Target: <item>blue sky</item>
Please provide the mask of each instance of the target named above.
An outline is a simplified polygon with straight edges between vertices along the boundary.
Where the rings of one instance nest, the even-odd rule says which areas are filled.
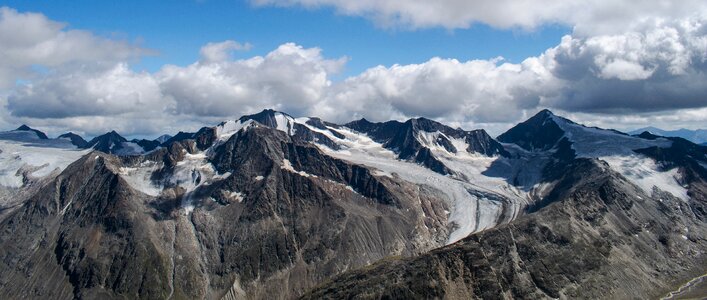
[[[145,47],[158,51],[157,55],[144,57],[133,67],[155,72],[164,64],[188,65],[198,60],[200,47],[207,43],[229,40],[253,44],[252,50],[235,53],[236,57],[249,57],[255,55],[264,55],[281,44],[291,42],[307,47],[320,47],[328,58],[348,57],[349,61],[338,78],[351,76],[377,65],[384,65],[421,63],[433,57],[452,58],[460,60],[489,59],[501,56],[511,62],[519,62],[530,56],[534,56],[559,43],[562,36],[570,33],[572,29],[561,25],[547,25],[531,30],[515,29],[509,30],[495,29],[482,23],[476,24],[467,29],[426,28],[420,29],[398,28],[383,28],[364,18],[347,16],[337,13],[331,8],[317,9],[297,8],[257,7],[243,1],[231,0],[171,1],[166,5],[161,1],[139,1],[135,0],[109,1],[76,0],[70,1],[26,1],[8,0],[5,4],[20,11],[41,12],[51,19],[68,23],[70,29],[85,29],[105,37],[125,39],[139,43]]]

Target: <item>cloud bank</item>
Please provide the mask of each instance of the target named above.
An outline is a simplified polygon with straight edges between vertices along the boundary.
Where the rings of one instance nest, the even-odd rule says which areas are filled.
[[[230,52],[249,50],[250,44],[233,41],[210,43],[202,47],[199,60],[187,66],[166,65],[154,73],[132,71],[130,60],[150,52],[129,43],[97,37],[89,32],[72,30],[39,14],[21,13],[2,7],[0,15],[0,92],[0,102],[5,108],[0,117],[6,123],[26,122],[53,132],[82,129],[88,134],[97,134],[114,128],[125,134],[148,135],[189,130],[266,108],[275,108],[298,116],[315,115],[338,123],[362,117],[374,120],[400,119],[424,116],[468,128],[483,127],[498,132],[541,108],[557,109],[599,126],[661,124],[703,125],[707,123],[707,18],[694,13],[694,9],[688,14],[679,9],[666,9],[661,17],[650,17],[632,20],[630,27],[618,32],[596,30],[590,35],[578,32],[565,36],[557,45],[519,63],[510,63],[501,58],[465,61],[443,58],[434,58],[418,64],[373,67],[357,75],[335,82],[331,78],[346,65],[347,58],[326,58],[320,48],[305,48],[293,43],[283,44],[265,55],[235,60]],[[547,21],[562,21],[541,9],[508,24],[499,20],[470,17],[469,1],[450,1],[449,5],[462,5],[457,21],[440,22],[433,16],[422,17],[407,11],[406,5],[426,7],[416,1],[402,1],[391,14],[415,26],[463,27],[474,22],[485,22],[495,26],[513,26],[532,27]],[[319,6],[336,5],[335,1],[261,1],[260,4]],[[336,6],[348,14],[372,14],[369,7],[386,4],[363,1],[358,7]],[[505,0],[492,4],[472,6],[480,10],[511,4]],[[549,2],[557,6],[577,8],[578,2]],[[581,12],[590,15],[609,8],[596,3],[595,12]],[[677,19],[663,17],[681,13]],[[430,5],[430,15],[439,13]]]
[[[406,29],[437,27],[452,29],[466,29],[476,24],[486,24],[500,29],[518,28],[529,30],[548,24],[562,24],[576,27],[575,31],[582,35],[595,34],[616,34],[650,19],[676,20],[698,13],[704,13],[707,9],[707,2],[696,0],[668,1],[658,0],[633,1],[629,0],[497,0],[493,1],[477,0],[360,0],[356,1],[342,0],[250,0],[254,6],[273,6],[286,7],[297,6],[314,9],[324,7],[331,7],[341,14],[369,18],[382,27],[394,27]]]

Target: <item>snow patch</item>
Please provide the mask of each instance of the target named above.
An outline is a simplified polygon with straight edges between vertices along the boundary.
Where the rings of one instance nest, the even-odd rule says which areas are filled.
[[[142,147],[137,144],[133,142],[124,142],[120,144],[121,148],[113,153],[116,155],[122,156],[135,155],[139,155],[145,153],[145,151]],[[110,147],[111,151],[114,148],[115,144],[112,144]]]
[[[600,159],[608,163],[612,169],[626,177],[648,194],[652,196],[653,187],[656,187],[686,201],[689,199],[686,189],[678,182],[679,178],[678,169],[674,168],[666,171],[661,171],[659,165],[652,159],[639,154],[633,154],[626,156],[608,156],[600,157]]]
[[[297,174],[304,177],[312,177],[316,178],[318,176],[314,175],[313,175],[303,171],[299,171],[295,170],[288,159],[283,159],[283,163],[282,164],[281,169]]]
[[[207,156],[205,152],[201,152],[194,154],[187,153],[184,160],[180,161],[176,164],[175,171],[169,179],[169,183],[184,188],[185,191],[182,202],[182,206],[188,216],[195,208],[194,203],[196,199],[194,193],[199,187],[210,184],[218,180],[222,180],[230,176],[230,173],[218,174],[212,164],[207,160]]]
[[[688,200],[687,190],[678,183],[679,176],[677,168],[665,171],[651,158],[638,154],[634,150],[652,147],[668,148],[672,145],[672,141],[662,138],[651,140],[621,134],[610,130],[586,127],[569,121],[560,117],[552,116],[555,123],[565,132],[565,136],[572,142],[572,146],[578,157],[598,158],[607,162],[613,170],[623,175],[632,181],[648,194],[652,196],[653,186],[684,200]]]
[[[151,179],[152,174],[160,168],[160,165],[154,162],[148,161],[141,163],[139,167],[121,167],[118,173],[132,188],[154,197],[159,196],[162,191],[162,187],[154,184]]]
[[[573,143],[572,147],[575,151],[578,157],[585,157],[594,158],[603,156],[618,155],[633,155],[635,150],[655,146],[663,148],[667,148],[672,145],[672,141],[664,138],[658,138],[654,140],[650,140],[637,137],[620,134],[611,130],[595,128],[591,128],[576,124],[557,116],[552,116],[555,123],[565,132],[565,136]]]
[[[447,138],[448,137],[439,131],[431,132],[422,131],[417,132],[417,140],[424,146],[428,148],[433,151],[442,151],[447,152],[447,150],[437,142],[441,137]]]
[[[381,177],[385,177],[394,178],[392,174],[381,170],[376,169],[375,171],[374,169],[373,175]]]
[[[250,124],[253,123],[253,120],[247,120],[243,122],[236,120],[231,120],[223,123],[219,125],[215,128],[216,134],[218,141],[223,142],[229,139],[233,135],[242,129],[249,127]]]
[[[234,199],[238,202],[240,203],[244,200],[244,196],[241,192],[237,192],[233,191],[229,194],[229,198]]]
[[[294,125],[295,119],[284,114],[277,112],[279,113],[275,113],[274,117],[277,124],[276,129],[277,129],[286,133],[289,135],[294,135],[295,131],[293,127]]]

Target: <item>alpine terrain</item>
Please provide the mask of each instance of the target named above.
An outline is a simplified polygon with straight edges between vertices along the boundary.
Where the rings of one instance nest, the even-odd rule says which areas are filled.
[[[282,112],[266,110],[191,132],[181,132],[151,140],[129,140],[114,131],[87,140],[71,132],[54,139],[26,125],[0,134],[0,294],[5,299],[466,299],[554,298],[647,299],[664,297],[707,271],[707,147],[678,137],[663,137],[647,131],[632,135],[613,130],[584,126],[544,110],[495,138],[482,129],[468,131],[423,118],[378,123],[362,119],[339,125],[314,117],[296,118]]]

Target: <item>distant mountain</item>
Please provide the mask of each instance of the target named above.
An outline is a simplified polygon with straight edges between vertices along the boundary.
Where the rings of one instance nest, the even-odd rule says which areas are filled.
[[[702,144],[707,143],[707,130],[703,129],[691,130],[687,129],[669,130],[664,130],[659,128],[653,127],[645,127],[630,132],[628,133],[632,135],[636,135],[646,131],[656,135],[670,137],[680,137],[691,141],[695,143]]]
[[[159,137],[154,140],[155,141],[159,142],[160,144],[164,143],[171,138],[172,138],[172,136],[167,134],[165,134]]]
[[[138,139],[134,139],[130,141],[140,146],[143,150],[143,151],[148,152],[153,150],[160,146],[162,143],[156,140]]]
[[[67,139],[41,140],[33,131],[0,132],[0,228],[0,294],[7,298],[92,299],[96,298],[209,299],[408,299],[543,298],[656,299],[707,270],[707,148],[684,139],[644,133],[633,136],[613,130],[585,126],[544,110],[494,139],[483,130],[461,130],[424,118],[377,123],[363,119],[339,125],[313,117],[296,118],[283,112],[266,110],[189,132],[181,132],[163,141],[128,140],[113,131],[92,139],[85,150],[77,150]]]
[[[28,131],[33,132],[41,139],[48,139],[47,135],[39,130],[33,129],[26,125],[22,125],[15,130],[17,131]]]
[[[119,155],[135,155],[143,153],[147,151],[139,144],[133,141],[130,142],[115,131],[112,131],[94,138],[87,143],[86,148],[90,148],[107,153]],[[154,142],[150,141],[147,141],[148,144]]]
[[[496,141],[487,134],[484,130],[466,131],[449,127],[438,122],[423,118],[415,118],[405,122],[391,121],[380,123],[372,123],[365,119],[348,123],[343,126],[368,135],[375,141],[382,144],[384,148],[394,151],[400,159],[410,160],[420,163],[433,170],[442,174],[449,174],[453,171],[449,169],[432,154],[432,149],[440,147],[451,153],[466,152],[489,156],[497,155],[508,156],[508,152]]]
[[[70,140],[72,144],[82,149],[87,148],[88,142],[80,136],[72,132],[68,132],[59,136],[58,138],[62,139],[66,139]]]

